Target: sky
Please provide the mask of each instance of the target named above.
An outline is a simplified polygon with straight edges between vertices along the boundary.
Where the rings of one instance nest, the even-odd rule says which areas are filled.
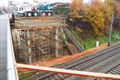
[[[8,4],[8,0],[0,0],[0,6],[7,6]]]
[[[73,0],[38,0],[38,2],[71,2]],[[7,6],[8,5],[8,1],[11,1],[9,0],[0,0],[0,6]],[[23,2],[27,2],[32,3],[34,1],[32,0],[11,0],[13,1],[20,2],[18,3]],[[84,2],[88,3],[88,2],[92,0],[84,0]],[[103,1],[105,0],[101,0]]]
[[[38,2],[53,2],[51,3],[56,2],[71,2],[71,0],[38,0]],[[12,1],[10,0],[0,0],[0,6],[7,6],[8,5],[8,1]],[[19,2],[19,3],[23,2],[27,2],[32,3],[34,1],[32,0],[11,0],[14,2]]]
[[[71,2],[73,0],[36,0],[39,2]],[[27,2],[33,2],[33,0],[25,0]],[[19,2],[23,2],[24,0],[15,0]],[[84,0],[84,2],[88,2],[92,0],[90,0]]]
[[[72,0],[36,0],[39,2],[70,2]],[[33,0],[15,0],[20,2],[24,1],[33,2]]]

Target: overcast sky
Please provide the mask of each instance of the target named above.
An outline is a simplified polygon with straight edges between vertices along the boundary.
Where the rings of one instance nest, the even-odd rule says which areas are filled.
[[[71,0],[38,0],[38,2],[71,2]],[[4,0],[0,0],[0,6],[7,6],[8,5],[8,1],[10,1],[12,0]],[[14,0],[11,1],[17,2],[27,2],[32,3],[34,1],[32,0]]]
[[[35,1],[42,2],[70,2],[72,0],[37,0]],[[15,0],[19,2],[25,1],[28,2],[26,1],[30,2],[33,2],[33,0]]]
[[[73,0],[36,0],[35,1],[42,2],[71,2]],[[23,2],[24,1],[28,2],[32,2],[35,0],[16,0],[18,2]],[[84,2],[88,2],[92,0],[84,0]]]
[[[8,0],[0,0],[0,6],[7,6],[8,4]]]
[[[71,2],[73,0],[38,0],[38,2]],[[7,6],[8,5],[8,1],[9,1],[11,0],[0,0],[0,6]],[[11,1],[17,2],[27,2],[32,3],[34,1],[32,0],[13,0]],[[89,2],[89,0],[84,0],[84,2]],[[101,0],[103,1],[105,0]]]

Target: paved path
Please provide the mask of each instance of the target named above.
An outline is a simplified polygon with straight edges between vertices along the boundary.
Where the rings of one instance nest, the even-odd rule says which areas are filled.
[[[7,16],[3,15],[0,15],[0,80],[7,80],[7,29],[8,23]]]

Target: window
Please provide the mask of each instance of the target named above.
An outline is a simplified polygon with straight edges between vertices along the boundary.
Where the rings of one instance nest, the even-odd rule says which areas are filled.
[[[19,11],[22,11],[23,9],[23,7],[21,7],[20,6]]]

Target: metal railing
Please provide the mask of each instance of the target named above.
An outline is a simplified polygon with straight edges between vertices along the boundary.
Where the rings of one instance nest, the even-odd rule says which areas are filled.
[[[74,35],[72,35],[72,34],[67,27],[66,29],[65,27],[64,31],[72,41],[79,50],[82,51],[84,50],[82,46],[78,40],[76,39]]]
[[[7,19],[7,24],[9,25],[3,27],[8,27],[6,28],[7,30],[7,69],[8,75],[7,73],[8,79],[9,80],[19,80],[18,77],[16,66],[16,63],[14,53],[12,39],[11,32],[9,20],[9,17],[7,17],[6,21]]]
[[[94,78],[105,79],[109,79],[112,80],[110,79],[115,80],[120,80],[120,75],[116,75],[110,74],[100,73],[92,72],[82,71],[70,70],[57,68],[53,68],[40,66],[36,66],[21,64],[17,64],[17,69],[24,70],[32,70],[40,72],[50,72],[54,73],[58,74],[56,73],[63,74],[71,75],[85,77]]]

